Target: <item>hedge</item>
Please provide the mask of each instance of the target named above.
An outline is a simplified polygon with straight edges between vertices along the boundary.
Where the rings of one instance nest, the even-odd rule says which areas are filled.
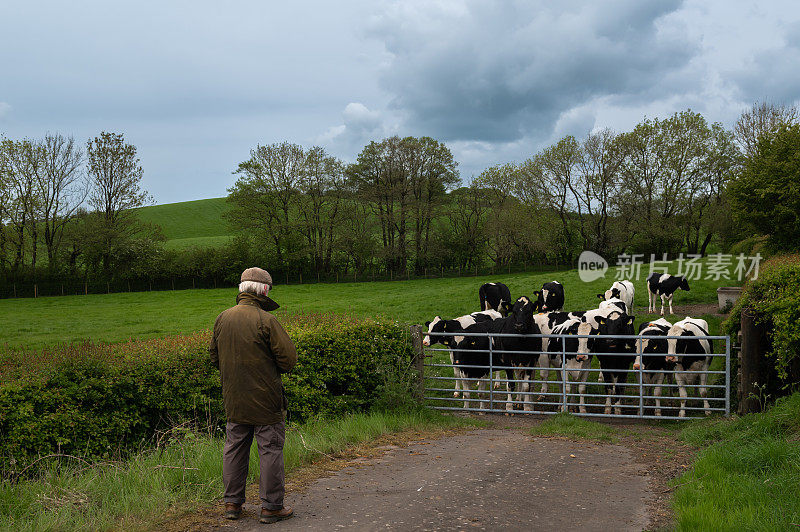
[[[766,326],[769,332],[769,351],[767,355],[771,359],[777,375],[783,382],[783,387],[788,389],[797,376],[796,374],[800,360],[800,255],[785,255],[772,258],[763,264],[758,279],[748,281],[739,300],[722,326],[725,333],[735,336],[741,328],[741,313],[745,310],[754,316],[757,322]]]
[[[217,430],[225,424],[219,373],[210,363],[207,351],[210,331],[192,335],[117,344],[74,344],[45,349],[37,352],[7,350],[0,355],[0,468],[9,472],[9,464],[28,462],[37,456],[59,452],[94,459],[119,457],[155,443],[160,433],[187,421]],[[377,405],[410,400],[411,348],[406,327],[394,323],[357,320],[347,317],[307,315],[288,319],[287,329],[298,350],[299,361],[294,371],[284,377],[291,421],[303,421],[313,417],[330,417],[368,409]]]

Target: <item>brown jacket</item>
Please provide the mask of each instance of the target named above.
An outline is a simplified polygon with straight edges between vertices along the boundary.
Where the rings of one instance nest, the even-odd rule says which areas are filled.
[[[237,305],[222,312],[216,319],[209,348],[211,361],[221,372],[222,389],[227,421],[237,423],[255,425],[269,425],[283,421],[283,415],[286,405],[280,373],[289,372],[297,362],[296,350],[291,340],[274,315],[265,310],[271,301],[266,297],[248,293],[240,293],[237,297]]]

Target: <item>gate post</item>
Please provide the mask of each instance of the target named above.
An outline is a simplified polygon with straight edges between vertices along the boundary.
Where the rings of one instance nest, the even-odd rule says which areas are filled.
[[[422,327],[419,325],[412,325],[410,328],[412,348],[412,365],[416,374],[416,383],[414,387],[414,394],[417,400],[422,402],[424,394],[424,352],[422,342]]]
[[[741,358],[740,373],[741,377],[738,388],[739,406],[738,404],[738,415],[762,411],[762,406],[759,401],[757,386],[762,386],[766,384],[761,367],[764,333],[763,327],[756,323],[755,316],[749,314],[747,309],[743,309],[741,315],[741,329],[742,337],[740,353]]]

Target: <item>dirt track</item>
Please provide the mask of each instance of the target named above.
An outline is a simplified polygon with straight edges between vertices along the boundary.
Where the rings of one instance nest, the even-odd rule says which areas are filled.
[[[269,530],[499,530],[641,530],[648,527],[648,502],[653,496],[648,486],[647,468],[636,461],[631,450],[623,446],[530,437],[523,428],[477,430],[432,441],[417,442],[405,447],[391,447],[382,457],[357,460],[331,476],[313,482],[303,493],[287,495],[287,504],[295,508],[296,517],[271,526]],[[264,530],[255,518],[259,507],[248,503],[242,520],[235,522],[216,521],[215,525],[228,530]]]

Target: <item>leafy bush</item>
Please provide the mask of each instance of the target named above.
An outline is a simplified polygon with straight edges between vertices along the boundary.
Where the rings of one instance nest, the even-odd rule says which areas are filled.
[[[771,351],[769,355],[774,358],[775,366],[779,376],[785,380],[788,376],[788,371],[800,352],[800,255],[783,255],[771,259],[763,264],[758,279],[749,281],[745,286],[742,295],[723,324],[724,331],[728,334],[734,335],[739,331],[742,311],[747,310],[760,323],[767,325],[770,329]]]
[[[153,442],[157,432],[187,421],[213,426],[223,426],[224,418],[219,372],[210,364],[207,351],[209,331],[192,335],[108,345],[78,344],[45,349],[35,352],[19,350],[1,353],[0,361],[0,457],[25,461],[39,455],[59,452],[94,458],[120,456]],[[386,403],[389,395],[395,403],[410,400],[410,344],[405,327],[392,323],[361,321],[345,317],[312,315],[291,317],[286,327],[298,350],[299,361],[294,371],[284,377],[292,422],[329,417],[362,410]]]

